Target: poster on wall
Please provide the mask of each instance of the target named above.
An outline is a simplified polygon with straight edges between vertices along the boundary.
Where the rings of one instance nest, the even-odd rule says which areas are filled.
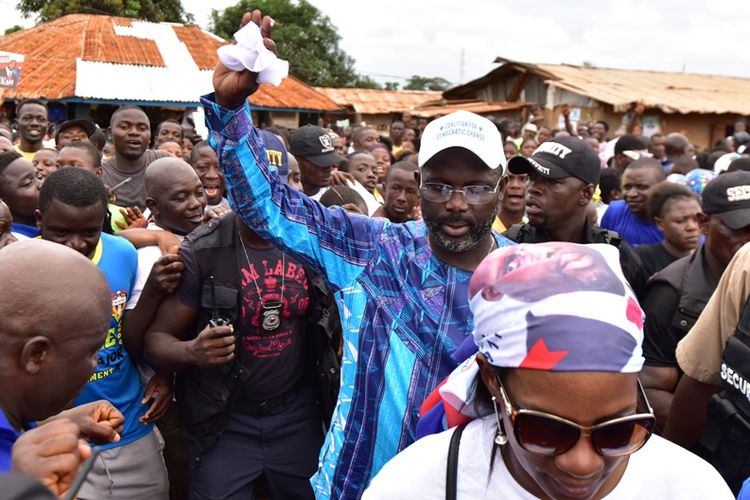
[[[10,88],[14,88],[18,85],[25,56],[9,52],[0,51],[0,87]]]
[[[661,133],[659,115],[643,115],[641,118],[642,135],[650,138],[650,137],[656,133]]]

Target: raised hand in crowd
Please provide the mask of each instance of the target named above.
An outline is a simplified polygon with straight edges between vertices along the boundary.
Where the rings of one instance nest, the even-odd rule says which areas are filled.
[[[566,130],[571,136],[575,137],[578,135],[571,123],[570,118],[571,108],[570,110],[570,105],[566,103],[560,107],[560,112],[563,117]]]
[[[120,208],[120,212],[124,218],[125,222],[124,224],[120,221],[116,219],[115,224],[122,230],[130,228],[144,228],[148,226],[148,221],[140,209],[136,206],[132,207],[126,208]]]
[[[258,89],[257,74],[246,70],[239,72],[231,70],[219,62],[214,70],[213,81],[217,104],[229,109],[235,109],[241,106],[247,98]],[[252,22],[259,26],[265,47],[276,54],[276,43],[270,38],[274,22],[270,16],[263,16],[260,10],[255,9],[252,13],[244,13],[240,27]]]

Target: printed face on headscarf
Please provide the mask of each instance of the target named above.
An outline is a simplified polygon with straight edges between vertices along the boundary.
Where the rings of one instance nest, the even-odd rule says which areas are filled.
[[[475,340],[479,349],[491,364],[498,367],[569,371],[638,372],[643,362],[641,349],[643,313],[622,274],[617,249],[609,245],[584,245],[560,242],[523,244],[496,250],[482,262],[471,279],[469,290],[475,322]]]
[[[470,296],[474,296],[480,289],[483,299],[490,301],[499,301],[506,295],[524,302],[534,302],[553,295],[575,291],[586,291],[605,290],[621,295],[625,293],[624,287],[616,275],[609,267],[601,254],[594,250],[583,245],[572,245],[564,243],[552,243],[548,244],[519,245],[511,247],[507,252],[491,254],[483,263],[482,267],[475,273],[470,285]]]

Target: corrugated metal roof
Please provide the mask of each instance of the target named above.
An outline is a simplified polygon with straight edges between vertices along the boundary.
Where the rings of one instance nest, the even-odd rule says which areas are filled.
[[[197,102],[197,97],[213,91],[212,82],[213,71],[201,71],[189,68],[183,70],[163,67],[153,67],[92,62],[79,60],[76,66],[77,73],[75,95],[84,99],[136,101],[141,102],[155,101],[160,102],[190,103]]]
[[[668,113],[736,113],[744,115],[750,114],[750,79],[735,77],[688,73],[673,73],[650,71],[595,68],[561,65],[551,65],[539,64],[539,68],[554,75],[559,80],[548,80],[550,85],[574,92],[613,105],[616,111],[625,111],[630,103],[642,100],[649,108],[659,108]]]
[[[495,103],[488,103],[481,101],[453,103],[446,101],[444,105],[428,105],[416,108],[412,111],[412,115],[418,117],[430,118],[447,114],[460,110],[467,111],[482,115],[505,111],[517,110],[532,105],[531,103],[520,102],[512,103],[505,102]]]
[[[179,25],[175,24],[173,28],[178,37],[186,46],[193,58],[195,62],[201,70],[213,70],[217,63],[216,50],[221,46],[227,44],[224,40],[210,33],[203,30],[199,26]]]
[[[369,89],[345,88],[324,88],[320,87],[316,89],[338,104],[352,109],[358,114],[385,114],[410,110],[423,103],[441,99],[441,91],[400,91]]]
[[[557,64],[532,64],[499,57],[494,61],[503,64],[486,75],[468,83],[446,91],[443,96],[448,99],[476,97],[478,90],[500,79],[521,73],[529,73],[543,79],[547,84],[612,105],[616,111],[625,111],[632,102],[643,101],[647,108],[657,108],[667,113],[734,113],[744,115],[750,115],[750,79],[746,78],[716,75],[602,68]]]
[[[171,23],[153,23],[111,16],[73,14],[0,38],[0,50],[23,54],[25,59],[19,84],[15,89],[4,89],[3,97],[17,99],[34,97],[54,100],[70,98],[99,100],[197,104],[201,95],[212,90],[211,75],[217,60],[216,49],[226,42],[198,27]],[[341,109],[335,102],[298,80],[286,78],[280,87],[264,85],[251,98],[251,103],[259,107],[290,110],[335,111]]]

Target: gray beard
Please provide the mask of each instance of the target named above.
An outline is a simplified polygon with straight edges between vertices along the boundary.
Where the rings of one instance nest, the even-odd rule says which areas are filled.
[[[435,243],[445,250],[452,253],[462,253],[470,250],[477,246],[486,235],[491,232],[492,226],[500,208],[498,203],[490,216],[484,221],[471,226],[468,234],[466,238],[460,241],[455,241],[450,239],[441,232],[439,223],[425,221],[425,224],[433,238]]]

